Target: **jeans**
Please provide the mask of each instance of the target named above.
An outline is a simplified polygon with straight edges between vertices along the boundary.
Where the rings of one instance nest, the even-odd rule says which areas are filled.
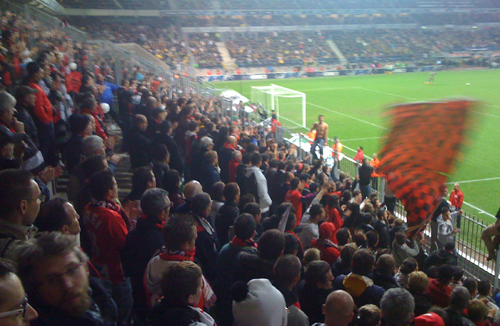
[[[319,149],[321,157],[323,156],[323,147],[325,143],[325,139],[323,138],[319,138],[321,139],[316,138],[311,148],[311,154],[312,154],[314,158],[318,159],[318,157],[316,155],[316,148],[319,144]]]
[[[368,197],[369,197],[372,192],[371,186],[370,185],[362,186],[360,184],[360,190],[362,194],[363,200]]]
[[[125,326],[132,325],[132,320],[133,298],[131,283],[129,278],[122,282],[117,284],[113,284],[108,281],[103,281],[106,288],[107,293],[112,297],[116,304],[118,312],[118,326]]]

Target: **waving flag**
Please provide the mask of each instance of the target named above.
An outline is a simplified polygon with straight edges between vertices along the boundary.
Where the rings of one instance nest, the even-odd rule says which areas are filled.
[[[397,198],[401,200],[407,212],[408,236],[413,237],[425,224],[429,220],[441,197],[447,176],[451,171],[458,156],[465,139],[465,132],[470,126],[470,114],[478,102],[468,100],[458,100],[454,101],[410,103],[391,107],[386,114],[392,121],[393,126],[380,153],[381,158],[379,171],[387,176],[387,184]]]

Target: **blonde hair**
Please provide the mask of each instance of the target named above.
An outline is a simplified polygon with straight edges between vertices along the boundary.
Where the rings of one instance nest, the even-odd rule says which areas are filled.
[[[411,273],[410,274],[408,282],[408,287],[410,291],[410,292],[415,293],[421,294],[425,293],[428,287],[429,287],[430,281],[428,277],[424,272],[420,271],[415,271]]]
[[[320,260],[321,256],[320,251],[316,248],[310,248],[305,251],[303,260],[304,264],[304,266],[307,266],[310,262],[318,260]]]

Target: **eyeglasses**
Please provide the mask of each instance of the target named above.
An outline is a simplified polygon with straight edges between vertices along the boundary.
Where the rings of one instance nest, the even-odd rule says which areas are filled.
[[[43,203],[44,201],[45,203],[46,197],[44,194],[39,194],[41,195],[39,197],[27,199],[28,201],[39,200],[41,200],[39,201]]]
[[[65,272],[61,274],[54,275],[43,281],[37,284],[41,286],[46,284],[50,286],[57,286],[62,278],[62,277],[66,276],[72,279],[76,278],[79,275],[80,271],[80,267],[84,265],[87,262],[82,262],[70,268]]]
[[[16,317],[22,313],[22,315],[23,319],[26,315],[26,312],[28,308],[28,299],[29,298],[25,297],[22,302],[21,305],[22,308],[11,311],[0,313],[0,318],[3,318],[12,316],[16,316]]]

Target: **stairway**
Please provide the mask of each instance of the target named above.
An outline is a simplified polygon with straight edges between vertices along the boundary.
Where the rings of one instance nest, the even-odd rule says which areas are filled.
[[[232,59],[226,46],[224,42],[217,42],[215,43],[216,45],[218,50],[221,55],[223,63],[223,66],[226,68],[231,68],[234,64],[234,59]]]
[[[340,60],[340,64],[343,65],[347,64],[348,62],[347,60],[338,47],[333,40],[326,40],[327,43]]]

